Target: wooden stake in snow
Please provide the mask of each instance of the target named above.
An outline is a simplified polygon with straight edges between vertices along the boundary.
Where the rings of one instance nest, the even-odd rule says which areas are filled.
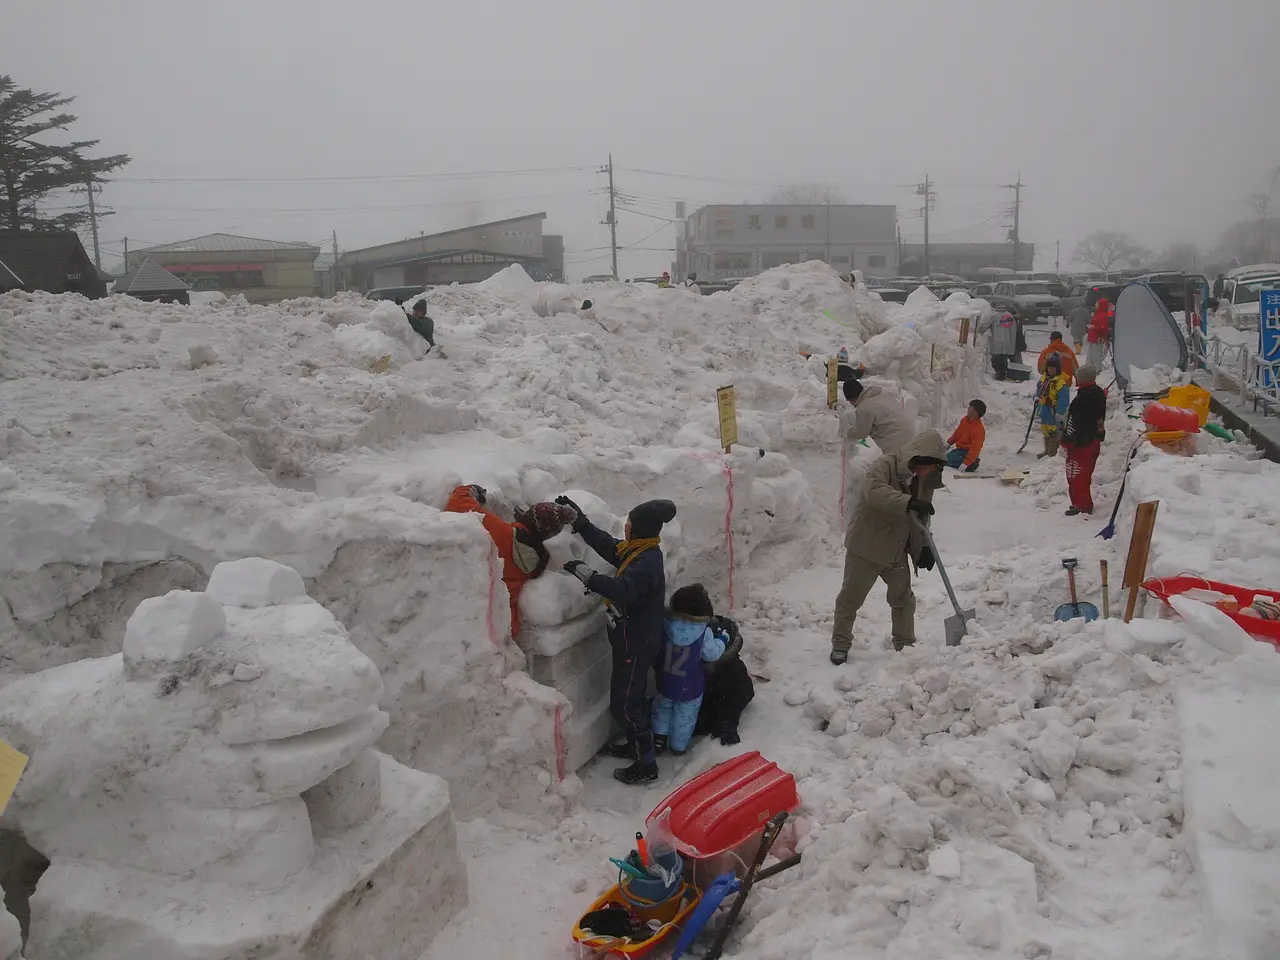
[[[1124,618],[1125,623],[1130,622],[1134,614],[1142,581],[1145,579],[1151,543],[1160,501],[1149,501],[1138,505],[1121,587],[1129,589]]]

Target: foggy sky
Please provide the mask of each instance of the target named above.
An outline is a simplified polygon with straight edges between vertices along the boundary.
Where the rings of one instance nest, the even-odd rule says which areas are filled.
[[[278,0],[11,0],[0,20],[0,68],[22,86],[77,95],[75,137],[101,139],[99,153],[127,152],[135,158],[101,197],[117,214],[104,222],[105,266],[116,265],[125,235],[133,248],[220,231],[276,239],[329,242],[333,230],[345,249],[537,210],[548,211],[544,232],[565,234],[570,276],[609,271],[600,167],[613,152],[619,188],[636,198],[635,210],[619,212],[622,275],[652,274],[672,262],[674,203],[758,201],[777,183],[819,181],[833,184],[854,202],[897,202],[905,239],[921,236],[913,185],[929,173],[939,192],[931,229],[935,240],[1004,240],[1003,213],[1013,195],[995,185],[1024,180],[1022,237],[1037,243],[1037,269],[1051,269],[1058,239],[1065,270],[1077,239],[1095,229],[1123,229],[1153,248],[1184,239],[1212,248],[1225,226],[1252,216],[1244,201],[1280,162],[1280,2],[1276,0],[879,0],[796,0],[787,4],[700,0],[495,2]],[[423,175],[574,167],[518,176],[441,179]],[[244,179],[351,178],[257,184]],[[236,182],[139,182],[217,178]]]

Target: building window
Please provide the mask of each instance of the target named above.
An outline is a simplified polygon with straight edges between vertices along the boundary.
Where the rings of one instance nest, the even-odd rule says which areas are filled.
[[[749,229],[758,230],[762,228],[762,217],[758,214],[750,214],[748,220],[748,225]]]
[[[849,255],[838,253],[833,253],[830,258],[830,262],[833,267],[839,265],[843,266],[848,265],[850,261]]]
[[[870,255],[867,259],[867,264],[868,268],[883,268],[887,266],[886,259],[887,261],[886,255]]]
[[[815,229],[815,216],[812,214],[803,214],[800,218],[800,224],[802,229]]]
[[[715,211],[714,230],[716,236],[732,236],[734,231],[733,211],[729,209]]]
[[[775,229],[780,230],[787,230],[789,219],[787,215],[783,214],[775,216]]]
[[[752,266],[752,254],[743,252],[715,252],[714,257],[713,268],[716,272],[731,275],[744,275],[750,273]]]
[[[762,268],[766,270],[774,268],[783,264],[794,264],[800,262],[796,253],[788,251],[766,251],[762,256],[761,262]]]

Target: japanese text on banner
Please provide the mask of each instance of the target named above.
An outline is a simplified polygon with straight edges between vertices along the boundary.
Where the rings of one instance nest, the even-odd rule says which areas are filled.
[[[1275,367],[1265,365],[1280,363],[1280,289],[1260,291],[1260,333],[1259,354],[1260,362],[1264,365],[1261,370],[1261,386],[1267,389],[1274,389],[1280,376]]]

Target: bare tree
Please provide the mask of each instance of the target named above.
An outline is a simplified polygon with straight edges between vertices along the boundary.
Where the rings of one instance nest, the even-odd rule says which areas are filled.
[[[1150,250],[1137,243],[1128,234],[1110,231],[1098,231],[1087,236],[1077,244],[1074,254],[1074,260],[1094,267],[1099,270],[1106,272],[1119,265],[1137,268],[1146,262],[1151,254]]]
[[[1268,189],[1264,192],[1254,193],[1246,200],[1246,204],[1256,211],[1258,245],[1256,257],[1259,261],[1270,261],[1271,250],[1270,237],[1267,225],[1270,208],[1280,185],[1280,167],[1276,167],[1271,173]]]
[[[766,199],[766,203],[803,205],[844,204],[849,202],[848,198],[833,186],[820,183],[798,183],[781,188],[770,194]]]
[[[1194,243],[1181,241],[1172,243],[1165,247],[1153,261],[1152,266],[1159,269],[1186,272],[1191,272],[1204,265],[1205,257]]]

